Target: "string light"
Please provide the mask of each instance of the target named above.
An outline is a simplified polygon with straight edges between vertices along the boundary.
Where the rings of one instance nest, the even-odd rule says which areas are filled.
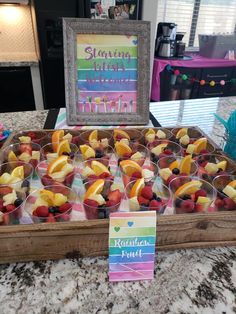
[[[212,81],[210,81],[209,85],[212,87],[214,87],[216,83],[215,82],[213,79]]]

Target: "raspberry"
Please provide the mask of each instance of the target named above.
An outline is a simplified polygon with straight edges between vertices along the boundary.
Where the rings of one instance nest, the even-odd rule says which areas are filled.
[[[183,200],[181,204],[181,208],[184,212],[189,213],[189,212],[193,212],[195,205],[193,201],[189,199],[187,200]]]
[[[209,153],[206,149],[202,149],[200,152],[200,154],[208,154]]]
[[[225,198],[224,201],[224,206],[226,210],[236,210],[236,203],[230,198]]]
[[[28,132],[28,136],[32,139],[36,139],[36,134],[33,132]]]
[[[58,209],[60,213],[63,213],[69,210],[72,206],[71,204],[67,202],[68,203],[65,203],[58,208],[60,209]]]
[[[162,152],[166,155],[172,155],[173,153],[170,149],[166,149]]]
[[[224,200],[219,198],[218,197],[215,201],[215,207],[218,209],[223,209],[224,207]]]
[[[91,207],[98,207],[99,206],[98,202],[94,201],[95,200],[86,199],[85,201],[84,199],[84,204]]]
[[[48,217],[49,211],[47,206],[41,206],[37,207],[35,211],[37,216],[40,217]]]
[[[202,212],[203,210],[203,206],[200,204],[195,204],[195,210],[193,211],[198,212]]]
[[[12,192],[12,188],[10,187],[0,187],[0,195],[4,196],[5,195],[10,194]]]
[[[120,203],[122,196],[122,195],[119,189],[116,189],[116,190],[109,192],[108,196],[108,200],[110,201],[114,201],[116,205],[117,204]]]
[[[151,187],[149,186],[145,186],[141,191],[141,196],[145,198],[146,199],[151,200],[153,197],[153,192]]]
[[[13,211],[16,207],[14,206],[16,205],[10,204],[6,206],[6,211],[9,212]]]
[[[132,178],[142,178],[142,176],[140,172],[136,171],[132,174]]]
[[[0,200],[0,210],[1,212],[4,207],[3,204],[4,203],[3,200]]]
[[[138,201],[140,205],[143,205],[148,206],[149,204],[149,200],[145,198],[142,196],[138,196]]]
[[[46,222],[51,223],[56,222],[56,221],[53,214],[51,213],[49,213],[48,217],[46,221]]]
[[[74,172],[73,171],[69,173],[66,175],[66,176],[64,181],[66,186],[70,187],[72,185],[74,178]]]
[[[35,169],[38,163],[38,160],[34,159],[32,159],[28,162],[31,164],[34,169]]]
[[[157,210],[157,211],[161,210],[162,206],[162,202],[158,202],[157,200],[152,200],[149,204],[149,208],[151,208],[153,210]]]
[[[169,176],[167,180],[167,184],[168,184],[174,179],[177,177],[175,174],[173,174]],[[177,186],[179,186],[179,182],[177,182]],[[178,180],[177,180],[175,181],[180,181]]]
[[[117,205],[117,202],[113,200],[108,200],[106,203],[106,207],[111,207]]]
[[[103,179],[108,177],[111,175],[109,173],[105,172],[103,172],[103,173],[99,175],[99,178]]]
[[[198,197],[202,196],[200,197],[206,197],[207,195],[207,193],[203,190],[202,189],[198,190],[195,194],[195,203],[197,201]]]

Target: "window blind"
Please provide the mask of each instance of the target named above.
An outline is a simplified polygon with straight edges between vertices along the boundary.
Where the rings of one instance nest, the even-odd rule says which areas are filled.
[[[184,42],[189,46],[199,47],[198,38],[198,34],[227,33],[231,33],[235,31],[236,19],[236,0],[158,0],[157,22],[173,22],[177,24],[177,31],[186,33],[184,37]]]

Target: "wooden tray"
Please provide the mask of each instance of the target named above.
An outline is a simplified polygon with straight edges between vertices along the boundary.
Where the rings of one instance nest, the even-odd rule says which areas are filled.
[[[96,256],[108,254],[108,238],[109,222],[107,218],[102,220],[94,220],[84,221],[25,225],[5,226],[0,226],[0,263],[41,260],[68,258],[82,256]],[[206,214],[190,214],[157,216],[157,250],[166,250],[184,248],[208,247],[217,246],[236,245],[236,212],[226,212],[221,212]],[[209,143],[215,147],[217,153],[224,154],[215,143],[209,139]],[[68,130],[70,133],[78,135],[83,130]],[[5,143],[4,147],[8,145],[12,142],[13,134]],[[200,131],[206,136],[199,128],[194,129]],[[54,130],[46,130],[50,133]],[[113,130],[105,130],[110,132]]]

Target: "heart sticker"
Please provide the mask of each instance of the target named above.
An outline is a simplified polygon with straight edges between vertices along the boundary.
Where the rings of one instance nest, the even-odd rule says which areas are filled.
[[[134,45],[137,45],[138,44],[138,40],[134,40],[132,41]]]
[[[127,222],[129,223],[127,223],[129,227],[132,227],[134,223],[135,222],[129,221]]]
[[[120,229],[120,227],[114,227],[114,229],[117,233]]]

